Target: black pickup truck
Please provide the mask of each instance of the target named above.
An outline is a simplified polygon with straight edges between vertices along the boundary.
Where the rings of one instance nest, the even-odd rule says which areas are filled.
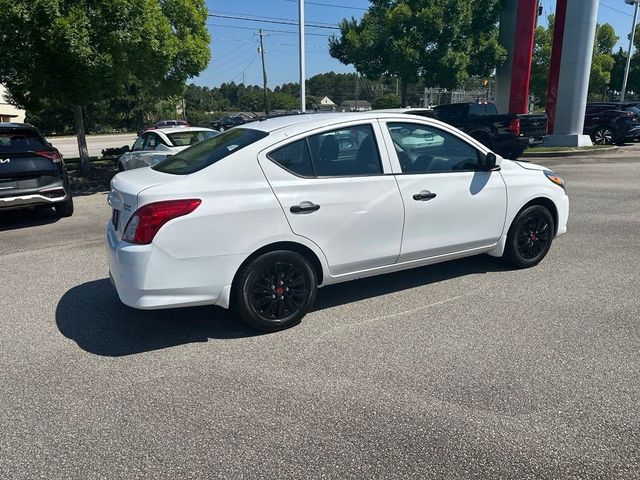
[[[547,117],[546,113],[538,114],[498,114],[496,106],[491,103],[456,103],[437,106],[433,108],[433,116],[437,119],[454,126],[462,130],[492,150],[505,158],[514,159],[519,157],[528,146],[538,144],[542,142],[547,130]]]

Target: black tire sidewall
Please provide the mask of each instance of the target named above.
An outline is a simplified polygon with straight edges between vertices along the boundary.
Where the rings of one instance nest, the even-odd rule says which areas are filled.
[[[519,268],[528,268],[536,265],[545,258],[551,246],[555,232],[555,222],[552,214],[546,207],[539,205],[532,205],[519,212],[512,224],[509,230],[507,238],[507,244],[505,250],[505,257],[510,263]],[[541,215],[545,216],[550,226],[551,232],[549,242],[540,254],[532,259],[526,259],[519,253],[517,242],[517,233],[526,221],[535,215]]]
[[[317,291],[317,282],[316,273],[309,261],[299,253],[285,250],[279,250],[266,253],[254,259],[242,269],[235,288],[234,303],[233,307],[236,313],[248,324],[258,330],[268,332],[282,330],[298,324],[313,305]],[[305,302],[295,312],[284,318],[276,321],[266,319],[259,314],[252,305],[250,289],[256,276],[269,265],[278,262],[288,262],[293,264],[305,274],[309,287],[309,294]]]

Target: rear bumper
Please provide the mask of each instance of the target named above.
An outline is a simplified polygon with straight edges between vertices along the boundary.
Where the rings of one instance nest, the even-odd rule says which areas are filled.
[[[4,194],[5,196],[0,196],[0,210],[5,210],[23,208],[44,205],[54,205],[58,203],[63,202],[69,198],[70,194],[64,181],[62,179],[52,183],[43,188],[27,191],[18,191],[9,193],[0,191],[0,195]]]
[[[230,287],[237,269],[244,259],[244,255],[229,255],[198,258],[177,258],[170,255],[155,245],[135,245],[119,240],[110,222],[106,229],[106,245],[108,264],[111,281],[115,285],[119,298],[124,304],[133,308],[147,310],[205,305],[215,305],[228,308]]]

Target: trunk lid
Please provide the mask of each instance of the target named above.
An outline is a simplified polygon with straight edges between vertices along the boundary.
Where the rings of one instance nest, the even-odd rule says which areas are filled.
[[[124,230],[129,220],[138,207],[138,196],[144,191],[150,188],[183,178],[182,176],[168,174],[156,171],[149,167],[120,172],[111,180],[111,188],[108,197],[108,202],[112,209],[112,214],[111,221],[118,239],[121,239]]]

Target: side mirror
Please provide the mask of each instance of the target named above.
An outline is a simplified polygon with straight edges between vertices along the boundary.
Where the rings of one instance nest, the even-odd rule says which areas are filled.
[[[488,152],[485,157],[484,166],[484,170],[489,171],[493,170],[494,169],[498,166],[498,160],[496,155],[492,152]]]

